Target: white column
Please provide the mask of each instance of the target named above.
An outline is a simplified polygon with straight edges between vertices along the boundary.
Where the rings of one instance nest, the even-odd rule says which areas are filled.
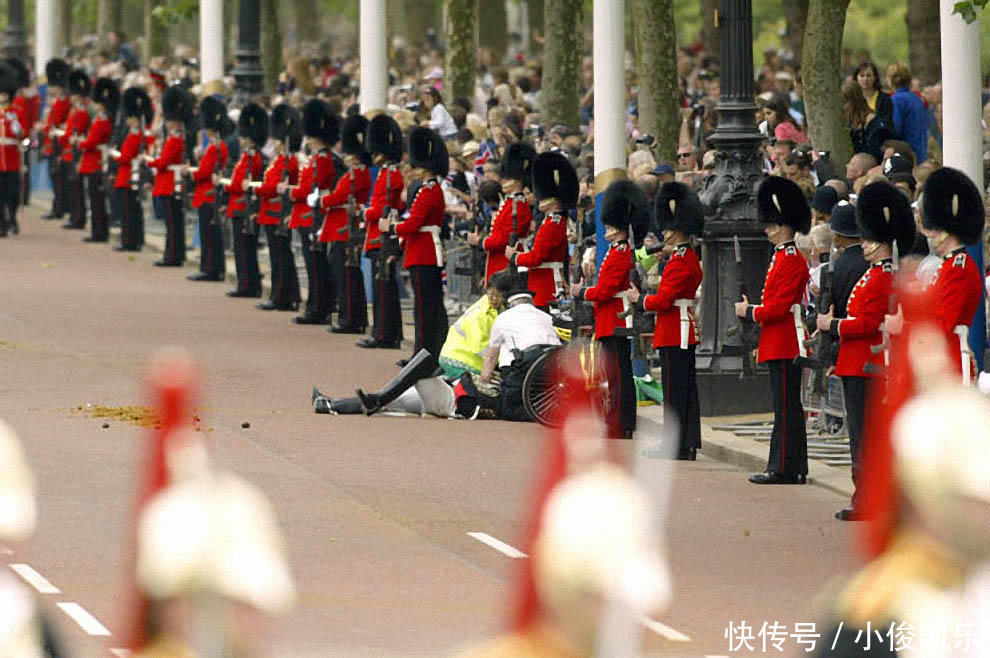
[[[616,169],[625,169],[625,105],[624,36],[625,29],[624,12],[624,0],[596,0],[594,4],[593,23],[594,111],[594,162],[596,179],[600,174]],[[604,188],[596,188],[596,192],[602,192]]]
[[[224,75],[223,44],[224,35],[223,22],[223,0],[201,0],[199,9],[200,19],[200,82],[205,83],[223,79]]]
[[[386,43],[387,39],[386,18],[386,0],[360,0],[360,110],[363,115],[385,110],[387,102],[388,75]]]
[[[35,64],[34,68],[37,75],[43,75],[48,61],[56,55],[55,39],[55,0],[37,0],[36,6],[35,27]]]
[[[980,39],[980,19],[969,25],[957,14],[952,14],[955,0],[941,0],[941,38],[943,105],[943,164],[963,171],[973,179],[982,190],[983,177],[982,156],[983,137],[982,130]]]

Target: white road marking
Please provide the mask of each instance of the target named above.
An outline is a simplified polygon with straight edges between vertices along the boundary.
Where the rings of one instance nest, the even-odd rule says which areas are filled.
[[[79,625],[83,631],[90,635],[101,636],[111,636],[110,631],[92,615],[76,602],[58,602],[56,605]]]
[[[512,546],[503,542],[492,536],[486,533],[478,532],[468,532],[467,535],[480,542],[496,550],[513,559],[519,559],[528,557],[528,555]]]
[[[129,649],[121,648],[112,648],[109,652],[118,658],[126,658],[131,655],[131,651]]]
[[[660,622],[647,617],[643,617],[640,622],[647,628],[664,637],[669,640],[679,642],[691,642],[690,638],[676,630]]]
[[[25,581],[37,590],[41,594],[58,594],[62,592],[39,573],[27,564],[9,564],[10,569],[16,573]]]

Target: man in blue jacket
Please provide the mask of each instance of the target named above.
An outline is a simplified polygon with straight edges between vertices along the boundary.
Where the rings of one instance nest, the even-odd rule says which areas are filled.
[[[894,129],[913,149],[919,164],[927,159],[928,125],[928,117],[924,102],[920,96],[909,90],[912,78],[911,71],[904,62],[895,62],[888,67],[888,77],[891,85],[895,90],[892,96]]]

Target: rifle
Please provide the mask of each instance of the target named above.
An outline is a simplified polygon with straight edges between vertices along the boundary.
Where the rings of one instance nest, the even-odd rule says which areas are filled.
[[[286,187],[281,196],[280,209],[281,207],[281,218],[275,232],[277,236],[282,237],[288,236],[288,225],[292,212],[292,207],[289,186],[289,168],[288,163],[290,157],[295,157],[295,154],[286,154],[286,165],[283,172],[282,182],[285,183]]]
[[[350,186],[346,209],[348,216],[348,223],[346,228],[338,229],[338,232],[348,231],[348,239],[345,264],[346,266],[359,268],[361,263],[361,256],[364,239],[364,234],[360,226],[360,211],[354,194],[355,182],[355,171],[353,167],[349,173],[350,179]]]
[[[824,395],[827,390],[825,373],[832,361],[834,349],[834,339],[830,331],[816,331],[812,338],[804,342],[806,346],[815,346],[814,352],[815,358],[798,356],[794,358],[793,363],[803,368],[813,369],[816,373],[813,392]],[[833,304],[833,262],[830,258],[821,274],[819,300],[816,305],[818,313],[826,312]]]
[[[740,374],[740,378],[753,375],[755,371],[755,365],[753,361],[753,354],[752,325],[743,318],[739,318],[737,326],[728,328],[727,335],[739,334],[741,346],[743,351],[743,366]],[[744,275],[741,247],[738,235],[733,236],[735,267],[740,299],[744,297],[749,298]]]
[[[515,248],[518,242],[518,228],[517,205],[515,200],[512,194],[508,194],[508,202],[512,204],[512,227],[509,235],[508,244],[511,247]],[[517,277],[519,271],[513,260],[515,259],[510,259],[509,267],[510,273],[514,279]]]
[[[380,238],[379,264],[376,273],[376,278],[381,281],[386,281],[390,279],[388,265],[391,260],[398,256],[399,250],[398,239],[388,231],[381,231]],[[388,163],[382,169],[386,177],[386,204],[382,211],[382,217],[387,219],[390,226],[396,220],[397,211],[391,207],[391,177]]]

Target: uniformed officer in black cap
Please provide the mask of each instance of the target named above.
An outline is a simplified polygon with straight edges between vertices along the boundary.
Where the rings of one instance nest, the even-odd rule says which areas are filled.
[[[846,305],[853,288],[869,267],[862,251],[860,231],[856,221],[856,207],[846,201],[840,201],[833,209],[830,221],[830,227],[833,233],[833,244],[838,254],[832,265],[832,294],[834,319],[846,319]],[[820,309],[824,312],[828,309]]]

